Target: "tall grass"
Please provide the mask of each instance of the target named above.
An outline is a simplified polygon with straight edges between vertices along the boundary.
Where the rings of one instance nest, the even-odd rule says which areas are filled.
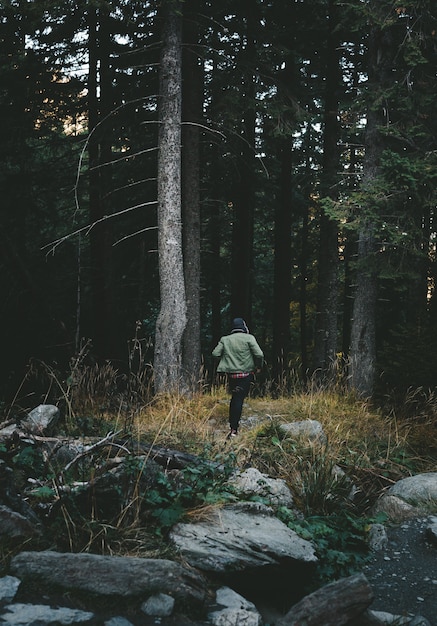
[[[358,514],[367,514],[375,500],[386,488],[401,478],[418,472],[435,470],[437,397],[419,392],[409,394],[409,414],[395,406],[379,408],[347,391],[339,383],[324,385],[311,381],[305,387],[298,385],[296,372],[291,372],[279,392],[276,385],[273,395],[267,390],[274,387],[265,381],[246,398],[239,437],[227,441],[229,396],[224,381],[217,378],[212,386],[191,394],[153,395],[153,372],[149,365],[133,359],[129,371],[121,373],[109,363],[99,366],[88,360],[85,346],[82,354],[72,362],[70,372],[63,376],[52,367],[34,362],[29,369],[23,390],[35,381],[46,386],[46,392],[38,399],[60,405],[62,411],[64,436],[101,437],[111,430],[120,431],[125,439],[188,452],[213,460],[219,458],[241,469],[251,466],[271,476],[284,479],[292,492],[296,505],[307,515],[330,515],[340,510],[351,510]],[[61,509],[70,543],[77,547],[80,538],[82,549],[101,544],[103,550],[154,554],[158,548],[134,511],[139,501],[139,488],[132,488],[132,499],[113,524],[104,524],[95,519],[87,521],[87,540],[68,509]],[[281,429],[281,424],[314,419],[321,423],[327,439],[316,441],[291,436]],[[21,402],[31,398],[17,392],[16,407],[10,407],[9,414],[25,410]],[[120,537],[121,528],[126,542]]]

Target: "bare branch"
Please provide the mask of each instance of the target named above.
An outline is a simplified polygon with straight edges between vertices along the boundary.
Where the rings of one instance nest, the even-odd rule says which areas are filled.
[[[92,223],[82,227],[58,239],[47,244],[41,248],[43,250],[49,248],[51,248],[47,254],[54,253],[56,248],[63,243],[75,235],[79,234],[85,231],[87,235],[97,224],[108,219],[110,219],[139,208],[153,205],[157,203],[157,201],[151,201],[149,202],[141,203],[121,210],[115,213],[108,215],[106,215]]]
[[[105,162],[93,167],[88,170],[90,171],[94,171],[99,169],[122,161],[126,161],[130,159],[145,153],[156,151],[159,149],[155,146],[154,148],[150,148],[138,151],[132,154],[126,154],[120,158]]]
[[[159,227],[156,226],[152,226],[154,227],[148,227],[135,232],[125,236],[113,243],[112,245],[115,246],[130,238],[150,230],[155,230]]]
[[[86,447],[84,451],[76,455],[76,457],[71,460],[58,475],[58,479],[62,477],[68,470],[80,460],[90,454],[97,449],[107,445],[107,444],[114,445],[125,450],[126,452],[130,452],[124,447],[119,444],[115,444],[111,440],[123,431],[121,430],[114,432],[110,431],[103,439],[91,445]]]

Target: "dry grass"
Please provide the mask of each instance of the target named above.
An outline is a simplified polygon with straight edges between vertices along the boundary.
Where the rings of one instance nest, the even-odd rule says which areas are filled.
[[[152,395],[150,384],[150,370],[140,368],[126,383],[122,394],[117,387],[117,372],[107,365],[99,369],[78,361],[72,368],[72,375],[63,387],[57,374],[47,368],[44,372],[50,381],[51,394],[58,387],[58,397],[65,401],[66,429],[78,434],[86,420],[91,419],[95,434],[104,434],[110,430],[125,432],[139,441],[213,458],[229,459],[240,468],[252,466],[269,475],[285,479],[303,509],[325,514],[330,506],[345,499],[345,483],[338,478],[338,467],[357,485],[360,495],[358,501],[363,508],[368,507],[381,491],[400,478],[422,471],[435,471],[437,411],[437,397],[422,390],[408,393],[405,411],[399,412],[392,407],[384,412],[338,386],[329,388],[311,385],[304,391],[294,384],[293,392],[260,396],[252,395],[245,401],[241,431],[235,440],[227,441],[229,396],[224,385],[219,384],[204,392],[191,395]],[[317,419],[326,435],[326,443],[314,442],[285,435],[280,429],[282,423]]]
[[[206,393],[191,397],[158,397],[136,415],[134,427],[137,437],[163,446],[200,454],[206,453],[211,456],[232,454],[240,468],[252,465],[264,473],[285,479],[305,508],[326,512],[327,493],[332,504],[337,499],[332,495],[335,490],[344,498],[345,485],[337,476],[333,478],[333,468],[342,468],[352,480],[358,482],[363,506],[368,506],[378,493],[396,480],[415,472],[435,469],[433,449],[435,438],[435,425],[430,422],[417,424],[412,420],[398,420],[393,414],[387,416],[367,403],[349,394],[326,390],[302,393],[276,399],[265,397],[249,397],[244,405],[242,425],[238,438],[230,442],[225,439],[228,429],[227,415],[229,398],[223,386]],[[322,444],[299,440],[284,436],[280,429],[281,424],[310,419],[320,421],[328,440]]]

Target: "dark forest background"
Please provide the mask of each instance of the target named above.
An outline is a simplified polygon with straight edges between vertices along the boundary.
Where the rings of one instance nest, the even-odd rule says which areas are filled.
[[[188,330],[205,372],[212,373],[211,350],[234,316],[244,316],[266,354],[265,384],[281,386],[295,370],[302,381],[343,379],[365,395],[402,394],[412,388],[435,388],[437,357],[435,225],[437,166],[437,9],[434,1],[291,0],[190,0],[170,3],[182,20],[182,227],[186,265],[193,259],[201,324]],[[161,2],[149,1],[2,0],[0,19],[0,277],[2,346],[0,396],[6,402],[13,398],[30,368],[41,362],[67,376],[79,355],[90,363],[111,365],[120,372],[128,372],[134,358],[153,365],[153,345],[160,302],[156,203],[160,53],[162,40]]]

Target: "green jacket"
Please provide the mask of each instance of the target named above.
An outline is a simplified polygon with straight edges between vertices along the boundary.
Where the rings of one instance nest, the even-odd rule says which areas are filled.
[[[217,368],[217,372],[235,373],[248,372],[252,372],[257,368],[261,368],[264,360],[264,355],[254,336],[250,334],[241,332],[236,332],[222,337],[212,352],[212,356],[217,359],[220,359]]]

